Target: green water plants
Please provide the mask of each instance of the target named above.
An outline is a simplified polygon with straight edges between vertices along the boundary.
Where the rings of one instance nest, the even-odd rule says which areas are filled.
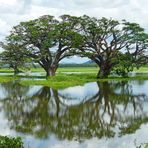
[[[15,137],[17,138],[5,136],[0,136],[0,147],[3,148],[23,148],[23,143],[21,137]]]

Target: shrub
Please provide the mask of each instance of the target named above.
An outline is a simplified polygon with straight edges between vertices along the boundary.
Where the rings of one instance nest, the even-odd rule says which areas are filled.
[[[15,137],[17,138],[5,136],[0,136],[0,148],[23,148],[23,143],[21,137]]]

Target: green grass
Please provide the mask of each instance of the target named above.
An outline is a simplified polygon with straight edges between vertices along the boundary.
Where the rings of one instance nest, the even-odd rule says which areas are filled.
[[[0,73],[13,73],[13,69],[9,68],[0,68]]]
[[[99,69],[100,68],[94,67],[67,67],[65,68],[58,68],[57,72],[59,73],[66,72],[75,72],[90,73],[97,73]],[[134,71],[137,72],[148,72],[148,67],[141,67],[141,68],[137,70],[135,67]],[[41,68],[32,68],[31,71],[34,72],[43,72],[45,71]]]
[[[134,69],[134,71],[139,72],[148,72],[148,67],[141,67],[141,68],[137,70],[138,69]]]
[[[95,73],[99,70],[98,69],[97,67],[67,67],[65,68],[59,68],[57,69],[57,73],[68,72],[82,72],[91,73]],[[43,68],[33,68],[32,67],[31,72],[45,72]]]
[[[84,73],[82,72],[87,73],[97,73],[99,69],[96,67],[79,67],[77,68],[60,68],[56,71],[59,72],[81,72]]]
[[[93,73],[97,73],[98,72],[98,68],[96,67],[67,67],[65,68],[58,68],[57,72],[59,73],[64,72],[80,72]],[[13,71],[13,69],[9,68],[1,68],[0,71],[0,73],[6,73],[4,72],[8,73],[12,73]],[[134,71],[139,72],[148,72],[148,67],[141,67],[141,68],[137,70],[135,67]],[[31,72],[45,72],[43,68],[33,68],[32,67]]]
[[[77,85],[82,85],[88,82],[94,82],[99,81],[97,82],[113,81],[113,80],[117,81],[121,81],[138,80],[148,80],[148,75],[140,76],[134,76],[126,78],[118,77],[111,77],[104,79],[97,79],[95,74],[94,74],[88,73],[90,74],[72,74],[68,75],[64,74],[59,74],[56,76],[49,78],[46,80],[21,80],[21,82],[20,83],[24,85],[40,85],[49,86],[53,88],[59,89],[60,88],[64,88]]]
[[[59,88],[64,88],[77,85],[82,85],[87,82],[92,82],[97,80],[95,74],[80,74],[78,75],[74,74],[68,75],[64,74],[60,74],[56,76],[50,78],[50,77],[46,80],[47,79],[43,80],[21,80],[21,82],[19,83],[26,85],[39,85],[50,86],[50,87],[58,89]]]
[[[4,83],[7,82],[18,79],[19,78],[12,76],[14,75],[7,75],[9,76],[6,75],[4,76],[0,76],[0,83]]]
[[[132,76],[127,78],[117,77],[110,77],[106,79],[96,79],[96,75],[98,71],[98,69],[94,67],[95,68],[90,68],[90,67],[88,68],[59,68],[56,76],[50,78],[49,77],[47,81],[46,79],[41,79],[39,78],[45,78],[45,76],[18,76],[14,77],[13,74],[11,75],[0,76],[0,83],[5,82],[6,82],[21,78],[30,78],[27,80],[20,80],[20,83],[24,85],[40,85],[49,86],[55,88],[65,88],[71,86],[79,85],[83,85],[84,83],[98,81],[108,81],[112,80],[121,81],[138,80],[148,80],[148,75],[146,75]],[[144,72],[148,71],[148,67],[143,67],[137,72]],[[44,70],[40,68],[36,69],[32,69],[32,72],[44,72]],[[80,74],[64,74],[61,72],[83,72]],[[33,78],[37,78],[40,79],[41,80],[33,80]],[[4,69],[3,70],[4,71],[10,71],[12,70]],[[0,73],[2,70],[2,68],[1,70]]]

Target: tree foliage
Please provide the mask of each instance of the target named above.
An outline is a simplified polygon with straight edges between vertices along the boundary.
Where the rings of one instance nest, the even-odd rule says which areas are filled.
[[[10,35],[6,39],[6,45],[9,45],[11,42],[12,47],[16,45],[21,49],[19,50],[17,49],[12,52],[25,56],[38,63],[43,67],[47,74],[47,75],[54,76],[57,69],[60,61],[65,58],[74,55],[78,55],[84,57],[88,57],[97,64],[100,69],[97,76],[99,78],[109,77],[108,76],[112,71],[119,75],[127,76],[128,72],[133,70],[133,66],[138,68],[147,62],[148,36],[140,25],[135,23],[131,23],[124,20],[122,22],[112,19],[103,18],[99,19],[91,17],[85,15],[80,17],[65,15],[61,16],[58,20],[48,14],[37,19],[21,23],[13,28]]]
[[[38,63],[43,67],[47,74],[48,77],[48,75],[52,76],[55,75],[56,70],[58,67],[59,61],[68,56],[70,56],[73,54],[68,52],[68,50],[72,50],[79,43],[76,43],[81,41],[77,40],[79,35],[78,33],[73,30],[75,24],[71,23],[69,19],[68,21],[66,18],[71,16],[62,16],[60,21],[56,20],[53,16],[46,15],[41,17],[37,19],[26,22],[22,22],[17,26],[13,27],[13,28],[10,35],[6,38],[6,45],[10,44],[11,43],[16,44],[17,42],[18,46],[21,46],[21,54],[26,56],[33,60],[33,61]],[[16,51],[13,52],[17,52],[17,49]]]
[[[146,57],[147,59],[146,53],[148,40],[148,36],[144,31],[144,29],[139,26],[139,24],[127,22],[124,20],[120,22],[116,20],[104,18],[99,19],[88,17],[90,16],[82,16],[79,21],[81,30],[80,33],[83,37],[84,40],[82,45],[80,49],[80,54],[86,56],[95,62],[99,66],[100,70],[98,74],[99,79],[100,78],[107,77],[113,69],[115,66],[118,70],[121,65],[122,65],[123,71],[125,67],[125,69],[124,74],[128,68],[130,69],[131,64],[130,66],[129,62],[136,64],[138,66],[140,66],[146,62]],[[127,61],[129,56],[132,60],[128,61],[128,63],[125,62]],[[122,62],[127,63],[125,64]]]
[[[16,74],[20,72],[21,70],[19,69],[24,69],[29,68],[26,63],[30,62],[30,60],[23,54],[22,53],[22,47],[16,43],[9,43],[5,45],[6,44],[1,43],[1,48],[2,46],[5,50],[0,54],[0,60],[2,65],[6,65],[11,68],[14,69],[14,74]]]

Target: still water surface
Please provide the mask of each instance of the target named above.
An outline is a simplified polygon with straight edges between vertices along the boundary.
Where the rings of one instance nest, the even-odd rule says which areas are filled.
[[[24,145],[27,148],[29,147],[34,148],[81,148],[101,148],[99,147],[108,148],[134,148],[142,143],[148,143],[148,81],[140,81],[122,81],[118,82],[114,81],[98,83],[97,82],[87,83],[85,85],[72,87],[60,90],[53,89],[46,86],[23,86],[16,81],[7,83],[0,84],[0,135],[4,135],[19,136],[23,137]]]

